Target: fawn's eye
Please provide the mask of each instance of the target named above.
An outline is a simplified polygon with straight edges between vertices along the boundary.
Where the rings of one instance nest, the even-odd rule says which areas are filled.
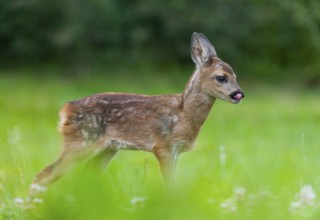
[[[215,77],[218,82],[223,83],[227,83],[228,80],[226,76],[217,76]]]

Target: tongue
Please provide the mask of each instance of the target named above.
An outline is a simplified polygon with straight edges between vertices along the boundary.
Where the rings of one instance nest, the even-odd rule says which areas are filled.
[[[233,98],[237,100],[241,100],[242,98],[242,94],[238,93],[239,94],[236,94]]]

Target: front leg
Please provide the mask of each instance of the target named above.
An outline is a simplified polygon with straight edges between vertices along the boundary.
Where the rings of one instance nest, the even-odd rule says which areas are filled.
[[[175,176],[177,160],[179,155],[182,150],[182,145],[180,142],[174,144],[170,146],[158,145],[154,147],[154,153],[156,157],[158,160],[162,173],[164,179],[167,184],[173,184],[171,183],[175,181]]]

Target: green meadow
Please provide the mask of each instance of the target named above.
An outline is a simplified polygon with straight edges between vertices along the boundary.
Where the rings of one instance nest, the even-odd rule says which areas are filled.
[[[0,220],[31,219],[55,220],[60,219],[94,220],[105,219],[182,219],[186,220],[205,219],[320,219],[320,117],[319,90],[312,90],[281,81],[258,83],[243,78],[238,73],[238,81],[247,96],[238,106],[217,100],[203,127],[192,151],[181,154],[178,162],[176,184],[170,190],[164,186],[156,159],[149,153],[137,151],[122,151],[112,160],[107,168],[101,173],[82,162],[62,179],[50,187],[44,195],[35,201],[35,207],[31,209],[24,209],[29,186],[35,175],[58,156],[62,141],[57,129],[58,114],[59,110],[65,102],[96,93],[108,91],[153,94],[180,93],[193,70],[188,68],[183,69],[166,67],[160,68],[121,68],[106,71],[109,68],[85,69],[66,69],[48,66],[36,68],[17,68],[1,69],[0,76]],[[72,77],[66,73],[69,71],[77,71]]]

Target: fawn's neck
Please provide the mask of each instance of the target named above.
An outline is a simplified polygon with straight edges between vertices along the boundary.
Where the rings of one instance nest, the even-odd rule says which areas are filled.
[[[190,121],[196,130],[200,130],[199,129],[206,119],[215,101],[215,98],[201,91],[200,76],[197,70],[196,70],[188,82],[186,86],[185,90],[182,94],[182,106],[184,114],[187,120]]]

